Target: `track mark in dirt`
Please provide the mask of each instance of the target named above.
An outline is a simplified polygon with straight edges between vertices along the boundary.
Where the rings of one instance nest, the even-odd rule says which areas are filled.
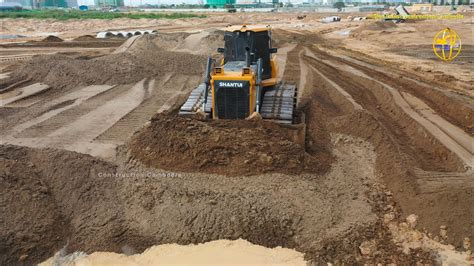
[[[91,112],[84,115],[79,119],[70,124],[65,127],[61,128],[50,134],[48,136],[52,138],[60,137],[61,138],[66,137],[77,138],[77,140],[90,141],[109,128],[125,115],[138,106],[143,101],[146,94],[145,80],[142,80],[125,93],[106,103]]]
[[[449,125],[448,128],[452,129],[457,127],[444,120],[439,120],[438,124],[433,123],[431,120],[427,119],[415,111],[402,96],[398,90],[391,86],[367,75],[351,66],[346,66],[342,67],[340,63],[333,63],[328,60],[323,60],[318,58],[310,51],[308,51],[308,56],[325,64],[349,73],[377,83],[390,93],[398,107],[426,130],[449,150],[458,156],[468,168],[473,168],[473,156],[470,152],[471,147],[467,148],[461,146],[458,142],[443,131],[443,128],[440,128],[439,125]],[[467,143],[472,143],[472,138],[464,134],[458,138],[460,138]],[[454,131],[456,132],[463,131],[459,129]]]
[[[299,88],[300,75],[299,62],[298,58],[301,48],[300,46],[296,46],[296,47],[288,52],[287,53],[287,61],[285,65],[285,68],[283,72],[283,80],[286,82],[297,84]]]
[[[472,172],[460,172],[465,170],[464,162],[459,159],[457,155],[449,150],[425,129],[402,110],[395,102],[390,92],[380,84],[363,76],[366,75],[378,80],[385,80],[380,75],[368,73],[354,64],[344,66],[345,62],[332,57],[315,49],[311,49],[322,61],[309,57],[305,58],[306,62],[314,67],[349,93],[365,110],[355,113],[351,105],[342,95],[320,76],[315,74],[308,77],[311,81],[313,94],[308,95],[312,100],[308,109],[309,117],[314,116],[308,125],[310,127],[317,123],[323,124],[331,132],[339,132],[361,137],[372,142],[377,150],[377,170],[393,194],[394,199],[405,217],[414,213],[419,215],[419,226],[434,235],[438,235],[441,224],[450,227],[447,242],[461,248],[463,237],[472,237],[469,222],[465,217],[471,215],[472,185],[462,184],[463,180],[472,184]],[[418,168],[431,178],[418,177],[413,171]],[[446,178],[446,187],[442,186],[443,178]],[[437,174],[438,179],[430,179]]]
[[[26,129],[36,125],[61,113],[66,110],[70,109],[81,104],[81,103],[98,94],[108,90],[114,86],[108,85],[91,85],[93,86],[88,86],[55,99],[49,102],[45,105],[49,110],[40,115],[33,118],[25,122],[15,126],[12,130],[13,131],[12,135],[17,134]]]
[[[351,103],[355,110],[363,110],[363,107],[355,101],[349,93],[348,93],[341,87],[331,80],[329,79],[325,76],[313,66],[311,66],[311,68],[313,71],[319,75],[327,82],[332,86],[342,95]]]
[[[341,87],[333,81],[326,77],[324,74],[317,70],[314,66],[310,66],[311,69],[327,82],[333,87],[351,103],[355,110],[363,110],[363,107],[355,101],[351,95]],[[306,47],[305,47],[304,51],[306,55],[307,55],[316,59],[317,59],[315,55]]]
[[[424,117],[429,120],[436,125],[443,131],[451,137],[457,142],[465,149],[472,154],[474,154],[474,138],[468,134],[458,127],[450,123],[440,116],[424,102],[416,97],[408,93],[402,92],[403,97],[410,105],[410,106]]]
[[[38,136],[37,132],[28,132],[33,136],[25,137],[20,133],[18,138],[13,138],[2,140],[2,143],[6,143],[29,146],[30,147],[55,147],[89,154],[106,159],[112,159],[115,154],[115,145],[107,143],[94,143],[93,140],[99,135],[105,131],[127,114],[142,103],[148,90],[145,85],[145,79],[144,79],[119,95],[100,105],[95,106],[95,108],[86,113],[82,113],[77,119],[61,125],[56,129],[48,134]],[[23,132],[30,130],[28,129]]]
[[[138,130],[155,114],[163,109],[167,109],[178,101],[175,96],[180,93],[184,89],[188,90],[188,91],[197,86],[199,77],[197,76],[188,76],[182,75],[166,74],[164,77],[153,84],[151,82],[148,88],[148,93],[145,100],[137,107],[123,117],[116,123],[95,139],[95,142],[119,144],[123,144],[132,134]]]
[[[0,73],[0,80],[3,79],[4,79],[8,78],[11,72],[6,72],[4,73]]]
[[[307,85],[306,83],[308,72],[308,67],[306,63],[304,61],[302,57],[304,50],[300,50],[300,51],[298,54],[298,58],[300,73],[300,77],[298,87],[298,101],[299,103],[302,96],[303,95]]]
[[[202,78],[198,76],[189,76],[186,80],[181,86],[177,86],[168,91],[172,92],[171,93],[165,103],[158,109],[158,113],[161,113],[174,110],[178,108],[186,101],[187,97],[191,91],[193,89],[197,87],[200,82],[201,84]]]
[[[402,96],[398,90],[382,82],[378,81],[367,76],[365,77],[377,82],[387,89],[391,93],[393,98],[398,106],[415,121],[422,126],[433,136],[448,149],[455,154],[470,168],[474,168],[473,155],[469,150],[472,149],[471,145],[474,143],[472,138],[463,133],[460,137],[453,138],[445,132],[452,128],[457,133],[456,127],[445,120],[436,120],[437,116],[429,116],[440,123],[437,124],[416,112]],[[468,147],[464,147],[455,140],[460,139],[464,141],[468,144]],[[439,126],[445,126],[445,125],[449,126],[447,130]],[[415,102],[419,104],[423,102],[419,101]],[[411,98],[413,102],[417,100]]]
[[[283,77],[284,71],[285,71],[288,53],[288,52],[293,50],[296,46],[296,44],[291,44],[293,45],[289,45],[278,48],[278,52],[276,56],[276,57],[278,64],[278,77]]]
[[[395,70],[391,72],[383,69],[383,67],[376,66],[349,56],[340,54],[333,51],[326,51],[333,56],[333,61],[354,67],[359,69],[358,71],[366,74],[402,91],[410,93],[426,103],[431,108],[437,112],[441,116],[451,123],[461,128],[466,132],[473,134],[474,126],[472,122],[474,118],[474,107],[472,104],[472,97],[462,96],[450,89],[444,88],[440,88],[436,85],[431,84],[424,81],[417,80],[408,73],[402,72]]]
[[[438,172],[424,171],[420,169],[415,169],[414,174],[417,179],[417,183],[421,189],[420,193],[433,193],[443,191],[449,191],[450,189],[462,187],[467,188],[474,189],[474,181],[473,177],[474,173],[473,171],[467,171],[463,173],[457,172]]]
[[[31,85],[13,90],[2,94],[0,94],[0,107],[4,107],[6,106],[10,107],[10,105],[15,103],[18,101],[22,100],[39,93],[43,92],[49,88],[51,87],[47,85],[40,83],[36,83]],[[26,105],[16,104],[15,107],[26,107],[32,104],[31,102],[30,104]]]

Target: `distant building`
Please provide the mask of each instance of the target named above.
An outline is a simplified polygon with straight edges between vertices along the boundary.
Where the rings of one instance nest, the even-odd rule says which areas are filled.
[[[7,1],[21,4],[21,6],[28,8],[54,8],[56,7],[65,8],[69,7],[69,2],[71,1],[72,5],[74,1],[76,7],[77,5],[77,0],[12,0]]]
[[[78,7],[78,1],[76,0],[66,0],[67,5],[69,8],[73,8]]]
[[[413,4],[411,7],[411,11],[414,12],[432,12],[433,10],[433,4],[429,3],[424,3],[422,4]]]
[[[385,10],[385,6],[383,5],[363,5],[365,6],[360,6],[359,9],[360,12],[370,12],[383,11]]]
[[[20,10],[22,9],[22,5],[20,3],[16,2],[1,2],[0,5],[0,10],[3,11],[9,11]]]
[[[222,8],[226,5],[234,5],[236,2],[236,0],[206,0],[206,4],[210,6],[211,8],[215,7],[218,8]]]
[[[254,4],[258,3],[254,0],[237,0],[236,3],[237,4],[241,5],[250,4]]]
[[[124,0],[95,0],[95,6],[100,7],[123,7],[124,5]]]
[[[9,6],[13,3],[15,3],[21,5],[23,7],[31,7],[32,5],[32,1],[30,0],[9,0],[3,3],[7,4],[9,4],[5,6]]]
[[[53,7],[58,7],[67,8],[68,6],[66,0],[44,0],[39,2],[40,7],[50,8]]]

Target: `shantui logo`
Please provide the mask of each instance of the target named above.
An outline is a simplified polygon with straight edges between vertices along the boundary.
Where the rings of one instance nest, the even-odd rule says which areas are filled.
[[[433,50],[437,57],[445,61],[452,61],[458,56],[461,51],[462,45],[460,36],[453,30],[449,28],[439,31],[435,36],[433,40]]]
[[[243,83],[241,82],[224,82],[222,81],[218,83],[219,87],[223,87],[238,88],[243,88]]]

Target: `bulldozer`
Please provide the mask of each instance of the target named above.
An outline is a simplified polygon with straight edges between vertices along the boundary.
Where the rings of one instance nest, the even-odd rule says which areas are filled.
[[[233,26],[226,28],[224,35],[224,47],[216,49],[223,57],[219,64],[209,56],[207,60],[204,82],[192,91],[185,103],[180,108],[179,115],[185,116],[199,113],[204,114],[207,118],[218,119],[237,119],[260,118],[286,125],[304,124],[304,118],[296,114],[297,94],[297,85],[284,83],[278,76],[278,67],[276,59],[277,48],[272,47],[271,26],[244,26]]]

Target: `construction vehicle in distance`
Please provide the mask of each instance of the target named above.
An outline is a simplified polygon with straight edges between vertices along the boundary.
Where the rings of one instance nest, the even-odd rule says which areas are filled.
[[[218,66],[213,58],[208,58],[205,75],[205,81],[192,91],[188,99],[179,111],[179,115],[188,115],[200,112],[213,119],[245,119],[249,117],[257,117],[288,125],[301,123],[301,117],[297,117],[296,112],[297,89],[295,85],[284,83],[278,76],[278,68],[275,56],[277,49],[272,47],[271,30],[270,25],[261,27],[244,25],[240,27],[230,27],[226,29],[224,37],[225,48],[218,48],[218,52],[223,54],[223,60]]]

